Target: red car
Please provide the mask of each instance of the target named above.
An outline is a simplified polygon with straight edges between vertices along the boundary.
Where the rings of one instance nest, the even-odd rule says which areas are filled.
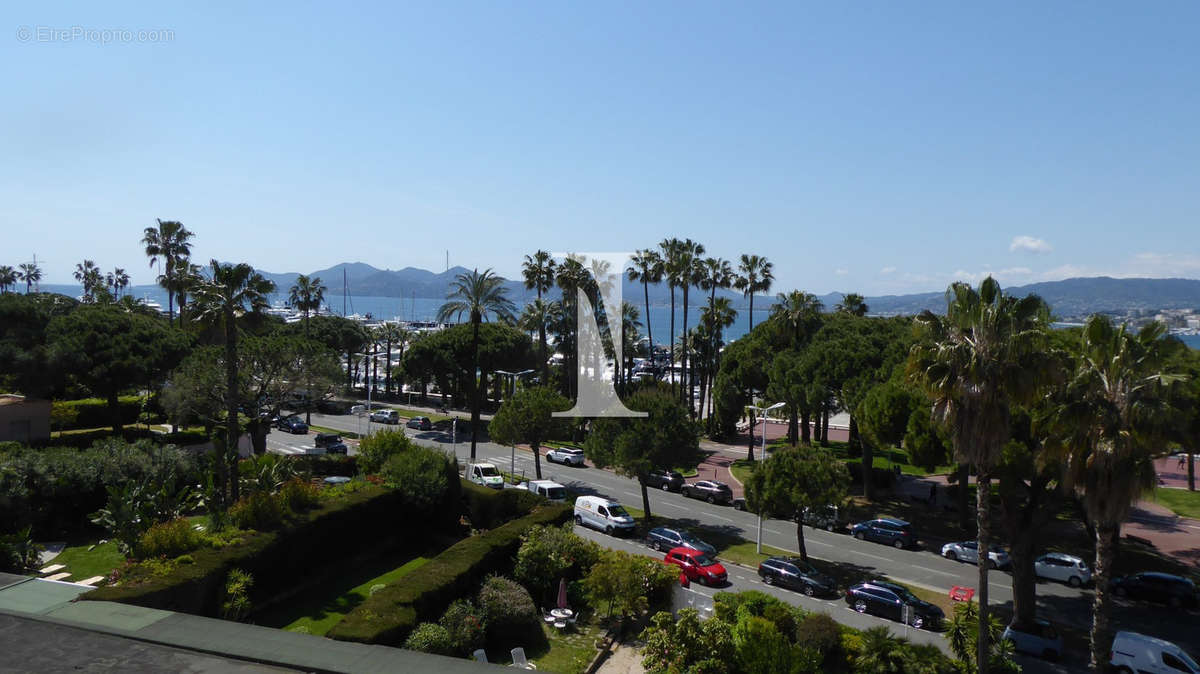
[[[677,565],[690,581],[697,581],[705,585],[724,585],[727,581],[727,573],[725,568],[719,563],[702,551],[681,547],[677,547],[670,550],[663,559],[664,563]]]

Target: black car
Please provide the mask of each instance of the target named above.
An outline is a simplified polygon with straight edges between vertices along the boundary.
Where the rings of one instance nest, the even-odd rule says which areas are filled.
[[[721,482],[704,480],[693,483],[685,484],[681,487],[681,493],[685,496],[705,500],[711,503],[731,504],[733,500],[732,488]]]
[[[1197,597],[1195,584],[1192,580],[1171,574],[1156,572],[1142,572],[1116,578],[1112,581],[1111,586],[1114,594],[1120,597],[1125,597],[1168,604],[1173,608],[1193,608],[1197,606]]]
[[[691,548],[705,553],[711,556],[716,556],[716,549],[711,545],[703,541],[687,531],[668,527],[657,527],[650,531],[646,539],[646,544],[654,549],[665,552],[677,547]]]
[[[342,440],[339,434],[333,433],[319,433],[314,436],[314,447],[325,449],[328,454],[342,454],[344,455],[348,453],[348,449],[346,445]]]
[[[685,482],[683,477],[679,472],[663,470],[651,470],[646,477],[646,487],[660,488],[665,491],[680,491]]]
[[[282,417],[277,420],[276,425],[278,429],[287,431],[294,434],[306,434],[310,428],[299,415],[292,415],[287,417]]]
[[[887,518],[882,518],[859,523],[852,526],[849,533],[860,540],[868,540],[891,545],[899,549],[909,547],[915,547],[917,543],[917,535],[911,524],[905,521]]]
[[[776,556],[763,561],[758,567],[758,574],[767,585],[777,585],[802,592],[808,596],[837,594],[836,584],[832,579],[816,570],[811,564],[797,557],[788,557]]]
[[[939,628],[944,617],[943,611],[935,605],[917,598],[905,588],[893,583],[882,581],[871,581],[853,586],[846,591],[845,600],[849,606],[860,613],[868,613],[901,622],[907,617],[908,624],[915,628],[933,630]]]

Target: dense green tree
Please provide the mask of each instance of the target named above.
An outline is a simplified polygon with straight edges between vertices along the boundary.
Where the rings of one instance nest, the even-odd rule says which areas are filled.
[[[624,620],[647,610],[653,600],[666,598],[677,581],[678,575],[676,567],[665,565],[660,560],[619,550],[604,550],[600,558],[592,567],[584,581],[584,586],[597,612],[607,605],[607,616],[615,615]]]
[[[990,485],[992,473],[1010,436],[1010,412],[1013,406],[1030,403],[1038,394],[1043,380],[1048,374],[1047,335],[1049,312],[1044,302],[1034,294],[1021,299],[1004,294],[995,280],[988,276],[977,290],[964,283],[954,283],[947,292],[947,313],[943,317],[926,310],[917,319],[920,338],[912,351],[909,368],[915,380],[924,386],[933,402],[933,415],[946,420],[952,431],[953,445],[958,456],[975,467],[977,479],[977,544],[980,551],[990,550]],[[986,674],[988,666],[988,564],[979,564],[978,598],[980,606],[978,671]]]
[[[732,671],[736,652],[730,625],[724,621],[713,618],[701,621],[697,609],[685,608],[679,611],[677,616],[667,611],[660,611],[651,618],[650,624],[642,633],[640,639],[644,641],[642,666],[648,671],[656,674],[670,672],[703,672],[707,674],[720,674]]]
[[[489,433],[493,441],[503,445],[528,444],[535,458],[536,479],[542,479],[540,456],[540,446],[546,440],[565,437],[568,432],[567,418],[551,416],[554,412],[569,410],[572,403],[548,387],[538,386],[521,390],[502,404],[489,425]]]
[[[471,394],[471,438],[470,458],[474,463],[480,422],[479,340],[479,325],[489,313],[502,320],[512,321],[514,305],[507,297],[507,292],[503,285],[503,279],[488,269],[481,273],[477,270],[457,275],[447,296],[447,301],[438,310],[438,320],[444,322],[453,317],[461,318],[462,314],[468,314],[472,333],[472,361],[468,376]]]
[[[845,313],[857,317],[862,317],[866,315],[868,307],[863,296],[857,293],[849,293],[844,295],[842,301],[836,305],[835,311],[839,313]]]
[[[774,624],[765,618],[743,613],[733,628],[733,639],[737,652],[737,671],[749,674],[777,674],[791,671],[791,649],[786,638],[781,634]]]
[[[174,301],[180,289],[178,271],[185,269],[190,255],[192,232],[186,229],[181,222],[156,220],[156,226],[145,228],[141,242],[152,267],[161,258],[163,265],[163,272],[159,279],[159,284],[168,292],[168,316],[174,321]]]
[[[869,388],[859,408],[860,425],[870,441],[864,444],[863,459],[864,495],[869,499],[873,498],[873,481],[870,477],[873,469],[873,454],[867,447],[879,446],[886,451],[891,447],[902,443],[911,416],[916,407],[924,401],[923,397],[919,398],[898,382],[891,380]]]
[[[47,339],[47,328],[53,319],[70,314],[80,302],[66,296],[46,293],[18,295],[14,293],[0,294],[0,386],[33,397],[41,397],[60,387],[63,369],[60,363],[50,356]]]
[[[805,508],[813,509],[828,505],[840,505],[846,496],[850,478],[844,463],[833,456],[828,450],[807,446],[779,449],[756,467],[746,484],[746,499],[750,510],[766,517],[786,518],[795,522],[798,548],[801,558],[807,560],[807,555],[803,529]]]
[[[522,536],[522,542],[517,554],[513,571],[514,578],[523,584],[534,595],[542,598],[542,605],[552,606],[561,580],[572,581],[581,579],[601,556],[601,548],[596,542],[585,539],[575,534],[571,525],[567,524],[560,527],[535,526]]]

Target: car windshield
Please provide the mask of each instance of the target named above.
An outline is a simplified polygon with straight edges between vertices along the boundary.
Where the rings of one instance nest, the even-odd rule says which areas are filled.
[[[698,554],[693,558],[697,565],[704,566],[710,566],[715,564],[715,560],[703,554]]]
[[[921,601],[905,588],[889,588],[890,589],[902,598],[906,603],[916,603]]]
[[[565,499],[565,492],[564,488],[558,487],[554,487],[547,490],[547,498],[555,500]]]
[[[681,541],[694,544],[701,544],[702,542],[698,538],[691,534],[687,532],[680,532],[679,537]]]
[[[609,511],[612,516],[619,517],[627,517],[628,513],[624,510],[622,506],[618,505],[613,505],[609,507]]]
[[[483,466],[479,468],[481,475],[488,477],[498,476],[499,474],[496,468],[492,466]]]
[[[1190,656],[1187,652],[1182,649],[1179,649],[1179,654],[1184,662],[1194,671],[1200,671],[1200,667]]]

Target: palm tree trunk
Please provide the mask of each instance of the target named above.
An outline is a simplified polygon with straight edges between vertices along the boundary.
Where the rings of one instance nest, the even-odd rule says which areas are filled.
[[[789,444],[796,445],[799,441],[799,413],[797,408],[794,406],[790,409],[789,422],[787,434],[787,440]],[[765,415],[764,417],[764,433],[765,431]]]
[[[669,372],[671,379],[672,394],[677,392],[676,388],[677,384],[674,372],[675,362],[675,351],[674,347],[675,343],[675,287],[672,283],[670,288],[671,294],[670,341],[669,339],[670,351],[670,357]]]
[[[752,332],[753,328],[753,300],[754,294],[752,288],[749,297],[749,311],[748,315],[749,319],[749,328],[748,332]]]
[[[800,442],[806,445],[811,444],[811,415],[808,409],[805,408],[801,410],[800,431]]]
[[[530,444],[535,461],[535,473],[538,480],[542,480],[542,474],[540,460],[540,444],[535,441]]]
[[[648,489],[645,480],[645,475],[639,475],[638,479],[642,496],[644,516],[644,521],[649,522],[652,516],[648,496]]]
[[[956,499],[958,510],[960,528],[965,532],[969,532],[971,527],[971,520],[968,506],[969,500],[968,496],[969,470],[969,465],[961,462],[958,466]]]
[[[864,438],[860,433],[858,437],[860,442],[862,467],[863,491],[864,497],[868,500],[873,501],[875,497],[873,465],[874,446],[868,438]],[[850,424],[855,424],[853,416]]]
[[[1032,535],[1014,537],[1010,550],[1014,617],[1014,621],[1029,624],[1036,618],[1036,578],[1034,566],[1037,537]]]
[[[1095,587],[1093,605],[1093,620],[1090,645],[1091,649],[1090,666],[1094,671],[1102,671],[1107,667],[1109,648],[1111,644],[1110,624],[1110,591],[1108,587],[1112,565],[1116,552],[1118,528],[1114,525],[1097,523],[1095,530],[1096,555],[1093,579]]]
[[[988,574],[989,570],[988,555],[990,547],[990,476],[986,470],[979,469],[977,477],[977,507],[976,516],[977,520],[978,582],[977,594],[979,605],[979,615],[977,645],[977,658],[976,669],[979,674],[987,674],[990,655],[988,609]]]
[[[236,320],[231,307],[225,313],[225,330],[226,334],[225,347],[226,371],[226,435],[224,464],[229,466],[225,469],[231,501],[235,504],[239,497],[238,476],[236,472],[237,465],[239,433],[237,395],[238,368],[237,359],[237,333]]]
[[[687,387],[686,396],[681,396],[687,400],[689,418],[695,420],[695,410],[693,404],[693,388],[690,374],[689,363],[695,359],[689,358],[690,344],[688,332],[688,319],[689,297],[690,284],[685,282],[683,289],[683,307],[684,311],[683,320],[683,339],[682,368],[684,376],[684,381]]]
[[[653,365],[653,342],[648,297],[648,282],[645,276],[643,276],[644,299],[646,319],[646,326],[648,335],[649,351],[649,357]]]
[[[471,384],[472,403],[471,408],[471,436],[470,459],[473,464],[476,459],[476,450],[480,420],[480,386],[476,374],[478,367],[479,318],[473,312],[472,319],[472,369],[468,374]]]
[[[391,395],[392,391],[392,380],[391,376],[392,364],[391,356],[392,350],[392,341],[390,337],[386,341],[386,360],[387,358],[385,369],[385,395]]]

